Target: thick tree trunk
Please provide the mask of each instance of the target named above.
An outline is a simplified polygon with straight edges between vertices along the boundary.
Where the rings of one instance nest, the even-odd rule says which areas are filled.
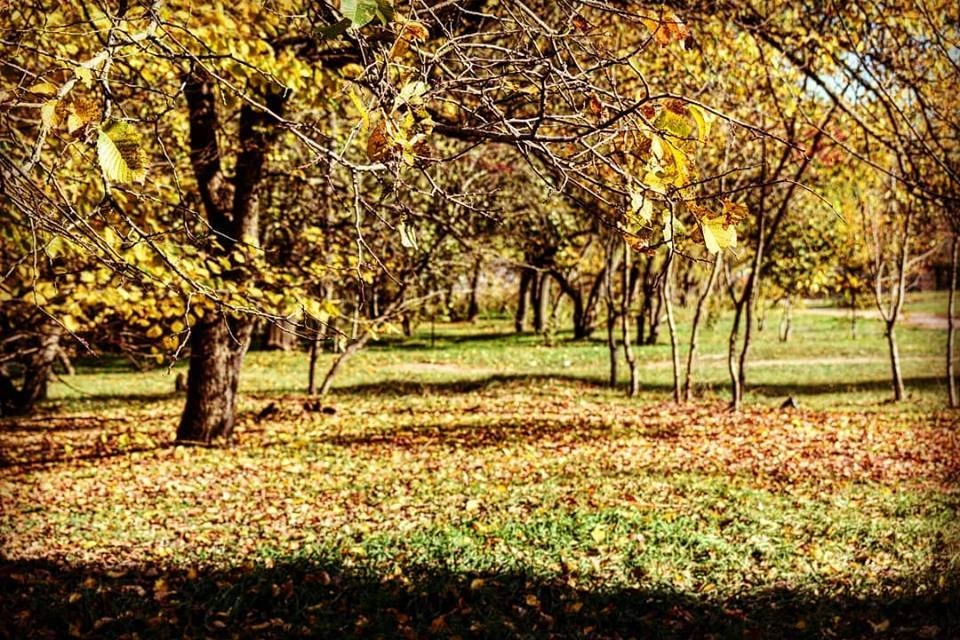
[[[200,195],[215,240],[214,251],[221,250],[227,255],[240,243],[255,246],[259,245],[259,191],[268,152],[280,130],[273,115],[247,104],[241,106],[237,132],[239,145],[235,160],[232,179],[228,180],[223,173],[217,137],[218,133],[217,101],[212,78],[194,71],[184,81],[184,94],[189,112],[190,159]],[[218,437],[230,437],[234,425],[237,390],[242,359],[249,345],[254,322],[247,318],[232,318],[225,314],[214,314],[197,323],[191,330],[190,346],[191,352],[187,384],[187,400],[177,431],[177,441],[209,442]],[[269,110],[278,115],[282,112],[284,96],[271,92],[264,100]]]
[[[191,352],[188,371],[186,404],[177,431],[177,441],[210,443],[217,438],[230,438],[235,422],[235,407],[242,359],[249,345],[254,323],[249,319],[231,320],[221,317],[197,323],[191,330],[190,344]]]
[[[955,324],[955,304],[956,284],[958,273],[958,253],[960,253],[960,234],[954,234],[951,245],[951,260],[948,305],[948,326],[946,364],[946,371],[948,386],[949,404],[951,408],[957,408],[958,402],[957,385],[954,368]]]
[[[696,307],[691,327],[691,332],[683,390],[683,402],[690,402],[692,395],[692,385],[695,357],[699,344],[699,334],[704,310],[715,286],[722,260],[722,253],[718,252],[715,257],[707,283],[705,287],[698,298]]]
[[[535,272],[529,268],[525,267],[520,271],[519,286],[517,308],[514,321],[515,332],[519,333],[523,331],[525,327],[528,305],[528,300],[530,296],[530,289],[535,277]]]
[[[542,334],[546,332],[550,318],[551,298],[551,280],[545,274],[541,274],[536,282],[537,288],[537,292],[534,313],[534,329],[537,334]]]
[[[61,352],[60,341],[63,330],[59,324],[47,321],[42,323],[38,329],[38,335],[36,339],[36,349],[30,357],[23,362],[24,369],[23,380],[19,388],[8,378],[0,373],[0,415],[25,415],[33,412],[41,401],[46,399],[50,377],[53,372],[53,367]]]

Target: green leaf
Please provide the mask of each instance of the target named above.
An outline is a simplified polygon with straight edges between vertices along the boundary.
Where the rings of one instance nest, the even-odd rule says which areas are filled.
[[[683,115],[674,112],[669,109],[663,109],[655,122],[655,124],[658,128],[671,134],[676,137],[684,139],[688,138],[692,132],[693,127]]]
[[[146,175],[146,157],[142,147],[140,134],[128,123],[114,121],[106,124],[101,128],[97,143],[97,148],[99,163],[104,174],[109,180],[120,183],[133,182],[144,182]]]
[[[319,28],[317,32],[323,39],[333,39],[343,34],[353,24],[350,18],[345,18],[334,24]]]
[[[387,24],[393,20],[395,13],[392,3],[385,0],[341,0],[341,12],[345,19],[349,20],[353,28],[359,28],[371,22],[376,16],[382,23]]]

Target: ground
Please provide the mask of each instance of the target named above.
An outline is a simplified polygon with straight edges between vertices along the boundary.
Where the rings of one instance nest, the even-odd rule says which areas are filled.
[[[301,354],[253,353],[248,357],[236,442],[222,449],[171,446],[181,401],[166,370],[132,374],[121,361],[100,362],[57,384],[40,416],[0,424],[0,533],[3,537],[0,561],[0,636],[159,637],[207,636],[532,637],[960,637],[960,439],[956,413],[944,409],[944,331],[934,323],[904,324],[900,334],[910,401],[889,404],[888,364],[879,321],[863,313],[855,340],[845,311],[799,313],[791,342],[779,343],[773,314],[757,339],[745,412],[733,415],[725,410],[724,316],[704,332],[698,403],[680,407],[669,403],[669,347],[639,347],[643,393],[636,401],[605,387],[606,351],[603,342],[572,343],[561,333],[552,347],[535,335],[512,336],[504,319],[470,325],[423,326],[414,340],[389,340],[350,361],[332,396],[316,407],[302,394],[307,359]],[[917,313],[937,315],[942,298],[915,298]],[[778,409],[787,395],[799,400],[800,410]]]

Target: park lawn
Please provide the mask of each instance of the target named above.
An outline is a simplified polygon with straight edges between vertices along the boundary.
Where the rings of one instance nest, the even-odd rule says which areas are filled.
[[[725,318],[703,336],[702,378],[712,387],[695,406],[668,404],[668,347],[641,348],[643,395],[635,401],[605,387],[606,351],[601,342],[544,347],[542,337],[509,335],[505,321],[438,327],[432,348],[428,326],[411,341],[376,346],[351,361],[322,412],[304,402],[305,357],[301,354],[252,353],[248,359],[236,442],[228,448],[170,447],[181,402],[165,372],[130,373],[119,363],[80,372],[55,388],[45,412],[35,418],[2,422],[0,612],[10,636],[204,636],[537,637],[954,637],[960,634],[960,491],[960,437],[955,414],[943,409],[943,331],[904,327],[901,337],[911,401],[900,406],[882,404],[889,391],[879,322],[864,320],[857,340],[842,332],[843,318],[801,313],[791,342],[780,344],[770,328],[758,335],[749,408],[739,415],[725,412],[722,359]],[[776,408],[787,394],[800,399],[800,411]]]

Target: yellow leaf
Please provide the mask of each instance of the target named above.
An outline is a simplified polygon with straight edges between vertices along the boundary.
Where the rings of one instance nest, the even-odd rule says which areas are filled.
[[[639,216],[645,223],[649,223],[652,217],[653,212],[652,201],[644,196],[643,192],[639,190],[634,190],[631,194],[631,213],[636,216]]]
[[[352,103],[357,110],[361,118],[361,132],[366,133],[369,129],[370,122],[369,117],[369,112],[355,89],[352,87],[349,93],[349,97]]]
[[[61,318],[61,322],[68,332],[73,333],[77,332],[79,330],[80,326],[77,320],[71,315],[65,315]]]
[[[110,180],[116,182],[144,182],[146,174],[146,159],[142,148],[140,134],[128,123],[114,121],[106,124],[101,130],[98,137],[97,148],[99,162],[105,176]]]
[[[712,124],[712,116],[709,116],[702,108],[697,105],[688,105],[688,109],[697,126],[698,132],[698,137],[701,142],[705,141],[709,135]]]
[[[48,96],[53,96],[57,94],[58,90],[57,86],[49,82],[41,81],[28,88],[29,92],[37,95]]]
[[[733,248],[737,246],[737,241],[736,228],[731,224],[726,224],[723,218],[713,218],[701,220],[701,228],[704,238],[704,242],[707,249],[711,254],[716,254],[722,249],[729,248]]]
[[[606,538],[606,528],[602,525],[598,525],[591,531],[591,536],[596,543],[602,543]]]
[[[43,126],[47,129],[55,128],[59,122],[59,114],[56,112],[60,102],[58,99],[53,99],[44,103],[41,107],[41,119]]]

